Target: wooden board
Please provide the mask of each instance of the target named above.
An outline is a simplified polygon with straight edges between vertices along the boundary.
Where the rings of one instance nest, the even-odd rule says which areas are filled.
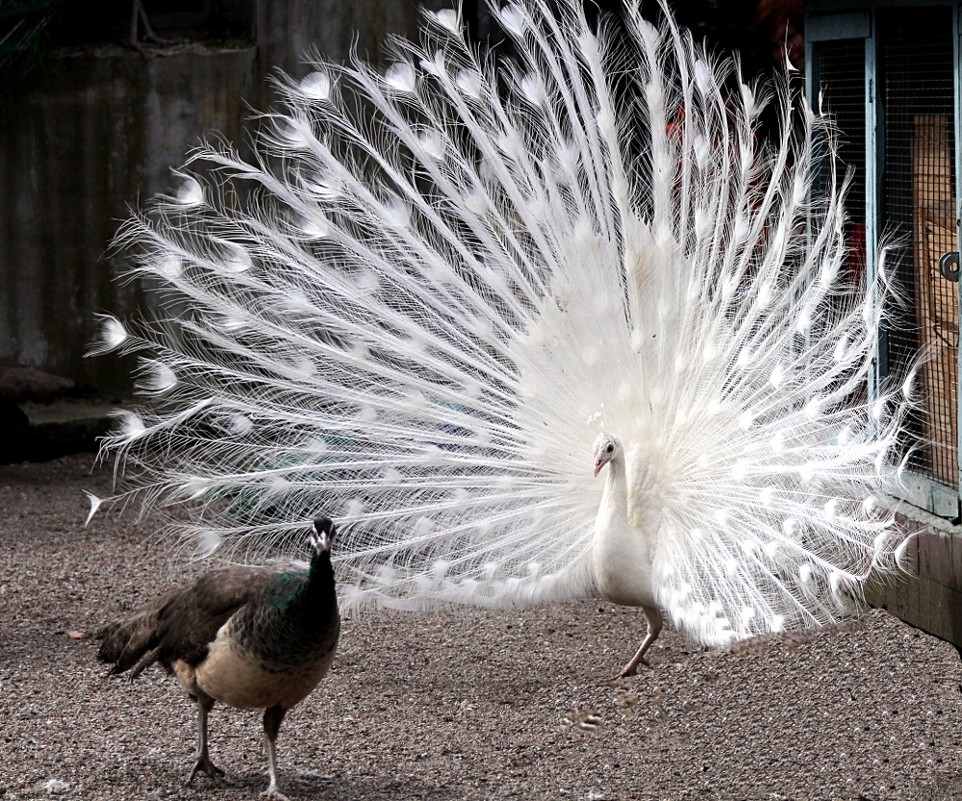
[[[913,216],[913,241],[915,260],[915,292],[920,346],[928,358],[921,371],[921,383],[924,400],[924,445],[933,478],[949,486],[958,486],[958,353],[959,329],[958,284],[948,281],[939,273],[939,261],[943,253],[957,250],[956,211],[953,182],[951,129],[946,115],[920,114],[915,116],[912,140]]]

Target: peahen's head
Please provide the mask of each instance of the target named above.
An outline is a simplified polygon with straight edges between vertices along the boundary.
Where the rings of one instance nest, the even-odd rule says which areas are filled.
[[[318,556],[329,552],[336,536],[336,527],[332,520],[326,517],[321,517],[314,520],[309,537],[309,541]]]
[[[612,435],[606,432],[602,432],[596,439],[593,447],[594,467],[594,475],[597,476],[603,467],[614,459],[619,458],[622,452],[622,447],[620,441]]]

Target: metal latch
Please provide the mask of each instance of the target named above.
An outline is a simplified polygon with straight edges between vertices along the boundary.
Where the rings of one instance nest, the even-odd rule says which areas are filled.
[[[957,251],[943,253],[939,260],[939,268],[940,272],[945,279],[954,282],[958,282],[960,277],[960,253]]]

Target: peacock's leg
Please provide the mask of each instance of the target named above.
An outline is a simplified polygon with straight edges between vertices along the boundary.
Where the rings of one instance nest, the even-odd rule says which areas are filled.
[[[268,761],[269,787],[260,796],[268,801],[288,801],[287,797],[277,790],[277,772],[276,741],[281,723],[286,713],[286,709],[275,705],[264,710],[263,723]]]
[[[208,745],[208,715],[214,704],[213,698],[199,695],[195,697],[198,711],[197,722],[197,746],[195,763],[186,784],[191,784],[194,778],[200,770],[212,778],[216,778],[224,775],[224,771],[213,764],[209,756]]]
[[[660,610],[656,607],[642,606],[648,625],[647,634],[636,654],[624,667],[620,673],[614,678],[621,678],[635,675],[640,664],[648,664],[644,657],[647,651],[658,637],[662,629],[663,619]]]

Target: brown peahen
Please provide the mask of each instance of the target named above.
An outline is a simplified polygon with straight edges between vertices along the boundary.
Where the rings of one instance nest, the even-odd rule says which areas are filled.
[[[308,695],[328,671],[338,643],[340,622],[330,550],[336,531],[333,521],[323,517],[314,522],[310,537],[314,552],[307,570],[293,565],[262,567],[231,567],[214,570],[160,597],[129,616],[102,628],[98,659],[113,664],[113,675],[131,670],[131,679],[156,662],[177,678],[197,704],[197,754],[188,784],[200,770],[212,777],[225,773],[210,760],[207,739],[207,717],[216,700],[238,708],[262,708],[270,784],[263,797],[277,801],[286,799],[277,789],[276,738],[285,713]]]

